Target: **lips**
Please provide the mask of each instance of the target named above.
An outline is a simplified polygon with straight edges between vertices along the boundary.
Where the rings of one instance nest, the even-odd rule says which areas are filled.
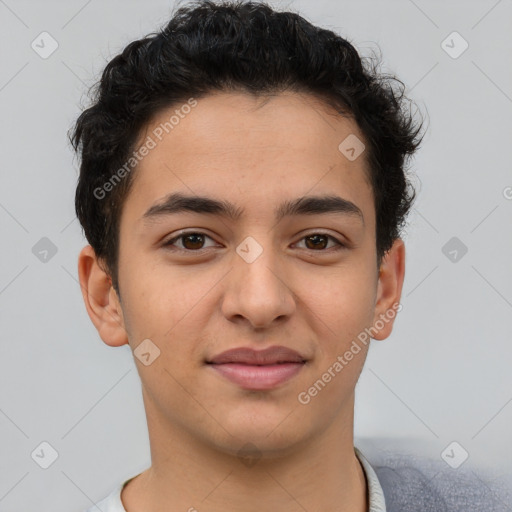
[[[257,351],[253,349],[243,347],[229,350],[217,355],[207,362],[211,368],[230,381],[245,389],[254,390],[270,390],[286,382],[298,373],[304,366],[306,359],[297,352],[284,346],[273,346],[266,349]]]
[[[218,364],[235,363],[251,365],[269,365],[283,363],[301,363],[306,361],[298,352],[283,346],[273,346],[266,349],[257,351],[253,349],[244,347],[232,349],[224,352],[214,357],[208,362],[214,364]]]

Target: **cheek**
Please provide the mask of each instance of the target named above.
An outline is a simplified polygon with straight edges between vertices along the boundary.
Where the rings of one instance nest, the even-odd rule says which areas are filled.
[[[126,303],[123,309],[127,321],[125,325],[130,327],[128,334],[132,344],[136,345],[146,338],[152,339],[161,351],[162,361],[174,367],[193,364],[202,357],[196,353],[202,346],[201,334],[208,331],[208,324],[211,320],[215,285],[220,282],[223,272],[202,271],[189,267],[175,268],[171,270],[169,264],[151,265],[151,271],[145,273],[141,271],[131,275],[137,275],[137,279],[131,279],[126,288]]]
[[[120,265],[120,281],[122,285],[122,291],[124,302],[136,328],[147,326],[154,330],[165,327],[161,323],[167,323],[167,329],[171,328],[184,313],[183,310],[190,309],[193,301],[198,293],[193,277],[185,275],[178,270],[172,270],[169,263],[161,262],[155,263],[154,257],[137,254],[132,254],[128,257],[124,257],[123,266]]]
[[[328,340],[337,345],[342,345],[354,338],[372,322],[375,298],[375,282],[367,269],[359,271],[352,266],[342,269],[331,269],[324,275],[313,275],[303,281],[302,289],[307,291],[305,302],[307,306],[314,313],[313,317]]]

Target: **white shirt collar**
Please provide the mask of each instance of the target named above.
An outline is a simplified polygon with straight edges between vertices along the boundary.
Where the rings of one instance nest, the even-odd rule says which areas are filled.
[[[386,512],[386,507],[384,493],[377,476],[374,470],[368,461],[357,447],[354,447],[355,453],[361,464],[365,473],[367,483],[369,507],[368,512]]]

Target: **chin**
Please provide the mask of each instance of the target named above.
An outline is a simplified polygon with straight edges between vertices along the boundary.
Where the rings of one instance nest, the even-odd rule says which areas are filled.
[[[283,409],[274,407],[266,411],[264,405],[245,412],[238,411],[226,416],[221,425],[233,436],[226,439],[227,443],[220,443],[226,445],[227,451],[233,452],[233,444],[237,451],[246,444],[254,445],[257,449],[270,455],[278,456],[283,454],[308,437],[307,433],[301,428],[296,419],[292,419],[291,408]]]
[[[217,442],[215,446],[217,450],[221,451],[238,458],[243,462],[246,461],[248,466],[260,459],[276,459],[287,455],[295,451],[297,445],[301,440],[297,432],[282,433],[278,436],[267,436],[260,433],[249,432],[244,428],[234,444],[231,440],[227,443]]]

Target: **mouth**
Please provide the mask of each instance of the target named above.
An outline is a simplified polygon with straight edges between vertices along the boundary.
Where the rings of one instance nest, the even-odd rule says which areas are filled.
[[[244,347],[228,350],[214,357],[206,362],[212,369],[228,380],[244,389],[253,390],[270,390],[286,382],[299,373],[304,366],[307,360],[297,352],[282,346],[273,346],[263,350],[257,351],[253,349]]]

